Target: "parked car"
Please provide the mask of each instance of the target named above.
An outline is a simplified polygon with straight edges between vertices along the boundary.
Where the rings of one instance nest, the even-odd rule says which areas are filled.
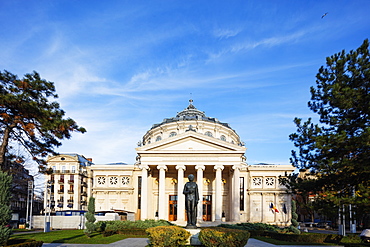
[[[360,239],[361,238],[363,242],[368,243],[370,242],[370,229],[366,229],[362,231],[360,235]]]
[[[317,223],[317,227],[320,228],[324,228],[329,229],[327,228],[332,228],[332,222],[330,221],[320,221]]]

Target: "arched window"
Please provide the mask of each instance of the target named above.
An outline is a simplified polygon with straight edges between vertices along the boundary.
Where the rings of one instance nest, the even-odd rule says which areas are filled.
[[[225,141],[226,141],[226,137],[223,135],[221,135],[220,138],[220,140]]]
[[[161,136],[157,136],[155,141],[157,142],[158,141],[162,140]]]
[[[177,135],[177,133],[175,132],[171,132],[169,135],[169,137],[173,137]]]
[[[208,131],[204,133],[206,134],[204,135],[211,137],[213,137],[213,134],[209,131]]]

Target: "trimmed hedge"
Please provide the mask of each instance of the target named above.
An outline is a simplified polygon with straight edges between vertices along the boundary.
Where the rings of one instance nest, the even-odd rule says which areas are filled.
[[[164,226],[173,225],[173,224],[167,221],[163,220],[139,220],[137,221],[99,221],[95,223],[97,229],[96,230],[100,232],[104,231],[105,230],[118,230],[116,231],[123,229],[147,229],[151,227],[160,226]],[[105,228],[109,227],[109,229]]]
[[[291,242],[295,242],[316,243],[340,243],[343,237],[339,235],[335,234],[310,233],[308,234],[287,234],[272,232],[265,232],[260,235],[260,236],[264,236],[272,238],[278,240]]]
[[[370,247],[370,243],[344,243],[344,247]]]
[[[291,226],[290,226],[283,228],[277,227],[279,226],[263,223],[240,223],[236,224],[230,224],[232,225],[227,224],[223,224],[219,225],[221,227],[235,229],[247,230],[247,231],[251,232],[251,236],[258,236],[261,232],[265,231],[283,233],[295,233],[295,228]]]
[[[187,241],[191,234],[187,231],[184,229],[177,226],[156,226],[158,227],[153,227],[146,230],[149,236],[148,237],[150,241],[150,246],[166,247],[181,246],[186,245]]]
[[[222,247],[242,247],[246,245],[249,239],[250,235],[249,231],[234,229],[229,229],[220,227],[216,227],[214,228],[208,228],[202,229],[200,233],[199,234],[199,239],[204,246],[209,247],[213,247],[217,246]]]
[[[43,241],[26,241],[28,242],[17,243],[17,244],[6,245],[4,246],[11,247],[41,247],[43,245]]]
[[[146,229],[121,229],[123,230],[114,231],[110,230],[106,230],[102,232],[102,234],[105,238],[106,237],[116,234],[127,235],[144,236],[147,236]]]
[[[142,221],[141,220],[137,221],[100,221],[96,223],[97,231],[102,233],[103,236],[110,236],[114,234],[137,235],[146,235],[145,230],[152,227],[159,226],[166,226],[173,225],[173,224],[167,221],[163,220],[146,220]]]
[[[146,230],[147,229],[123,229],[125,230],[120,230],[119,229],[118,234],[127,235],[145,236],[147,235]]]

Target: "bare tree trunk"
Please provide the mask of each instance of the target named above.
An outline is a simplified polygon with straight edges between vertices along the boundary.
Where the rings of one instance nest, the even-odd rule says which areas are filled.
[[[6,168],[6,153],[9,141],[11,130],[16,126],[13,124],[5,128],[4,133],[3,139],[0,148],[0,162],[1,170],[5,170],[3,169]]]

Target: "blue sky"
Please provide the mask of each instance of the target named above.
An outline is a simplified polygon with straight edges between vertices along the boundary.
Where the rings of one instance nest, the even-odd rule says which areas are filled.
[[[325,58],[344,49],[348,51],[359,47],[370,34],[370,0],[346,1],[283,1],[90,1],[57,0],[51,1],[0,0],[0,70],[5,69],[20,76],[35,70],[44,78],[55,83],[61,106],[71,118],[87,129],[86,134],[75,133],[70,140],[63,141],[63,146],[56,151],[63,153],[79,153],[99,164],[116,162],[135,163],[135,145],[153,124],[174,116],[188,105],[188,100],[192,98],[196,107],[207,115],[228,123],[237,131],[247,148],[246,156],[249,164],[261,163],[288,164],[293,145],[287,136],[295,131],[294,117],[316,117],[308,110],[307,103],[310,98],[309,87],[315,85],[315,76],[320,66],[325,65]]]

